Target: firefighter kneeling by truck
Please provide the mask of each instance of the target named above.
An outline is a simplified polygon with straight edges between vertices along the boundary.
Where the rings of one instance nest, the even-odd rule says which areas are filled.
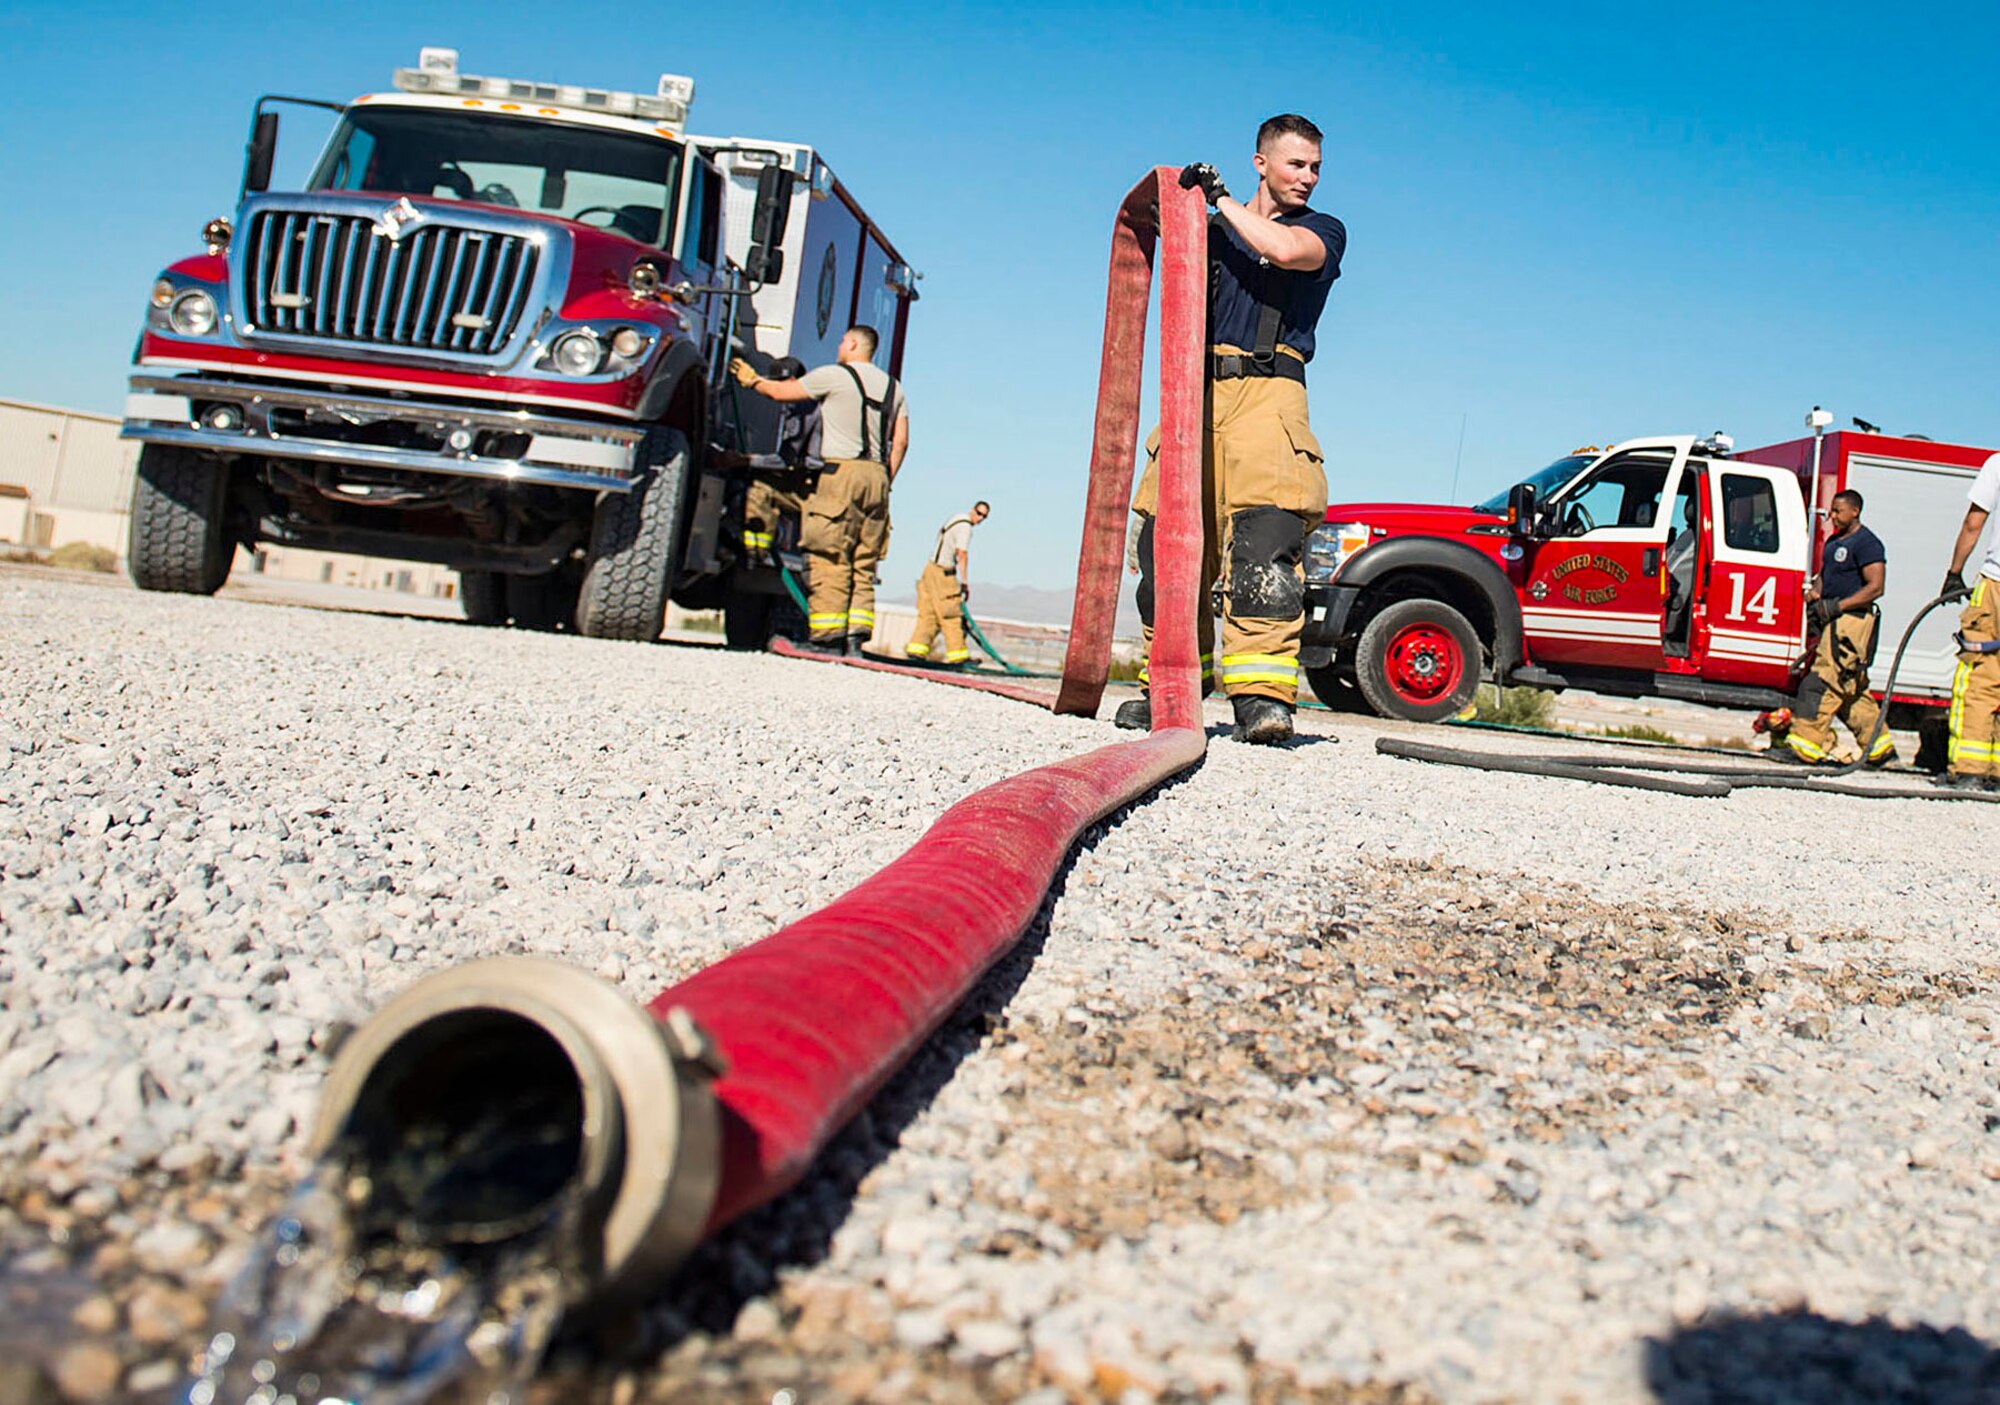
[[[1800,682],[1791,725],[1782,738],[1785,750],[1779,750],[1774,737],[1773,757],[1817,765],[1834,765],[1835,720],[1846,723],[1870,766],[1885,766],[1895,758],[1895,746],[1886,728],[1876,731],[1881,709],[1869,694],[1868,668],[1874,659],[1881,614],[1875,602],[1882,596],[1886,577],[1886,555],[1880,539],[1860,522],[1863,505],[1861,494],[1849,488],[1834,495],[1828,516],[1833,530],[1822,547],[1818,583],[1807,595],[1812,618],[1822,626],[1811,669]]]

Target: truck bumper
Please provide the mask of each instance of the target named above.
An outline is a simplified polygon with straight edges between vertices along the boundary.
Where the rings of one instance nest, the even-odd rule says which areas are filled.
[[[1305,591],[1304,620],[1301,636],[1300,664],[1308,668],[1323,667],[1332,662],[1339,643],[1346,631],[1347,620],[1360,593],[1358,588],[1330,583],[1310,586]]]
[[[643,427],[446,402],[428,402],[207,377],[138,374],[131,377],[120,438],[213,451],[592,491],[629,492]]]

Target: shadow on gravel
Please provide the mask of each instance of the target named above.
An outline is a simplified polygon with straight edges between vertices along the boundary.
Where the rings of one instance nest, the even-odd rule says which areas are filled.
[[[2000,1351],[1959,1327],[1941,1329],[1923,1324],[1903,1329],[1878,1319],[1857,1323],[1839,1321],[1808,1311],[1712,1319],[1645,1343],[1645,1379],[1660,1405],[1930,1405],[1993,1405],[2000,1400]]]

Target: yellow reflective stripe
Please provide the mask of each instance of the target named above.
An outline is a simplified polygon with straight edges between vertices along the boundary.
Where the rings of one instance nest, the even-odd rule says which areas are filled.
[[[872,611],[855,610],[850,612],[848,617],[851,624],[858,626],[866,625],[872,627],[876,617]]]
[[[843,627],[847,622],[848,616],[841,613],[831,613],[827,614],[814,614],[809,617],[809,628],[815,631],[827,630]]]
[[[1223,655],[1221,662],[1225,669],[1242,664],[1264,664],[1284,666],[1296,666],[1296,657],[1291,655],[1251,654]]]
[[[1971,659],[1961,657],[1954,671],[1950,706],[1948,713],[1948,762],[1957,762],[1965,744],[1962,739],[1965,699],[1973,667]]]
[[[1829,753],[1823,748],[1798,736],[1795,732],[1786,736],[1786,743],[1794,754],[1804,759],[1817,762],[1827,759]]]
[[[1874,746],[1870,748],[1869,755],[1871,759],[1884,755],[1894,750],[1893,740],[1886,731],[1878,738]]]
[[[931,651],[928,645],[908,644],[905,649],[906,655],[913,657],[927,657]]]
[[[755,547],[770,547],[774,541],[774,534],[766,532],[757,532],[746,530],[742,534],[742,541],[746,546]]]
[[[945,657],[948,662],[962,662],[969,658],[969,649],[957,649],[955,650],[948,650]]]
[[[1297,676],[1295,671],[1291,673],[1241,673],[1224,671],[1223,679],[1226,684],[1268,683],[1295,687],[1297,683]]]

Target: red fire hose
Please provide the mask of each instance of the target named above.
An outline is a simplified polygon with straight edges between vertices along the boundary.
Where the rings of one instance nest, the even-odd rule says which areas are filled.
[[[571,992],[581,974],[522,960],[470,964],[417,984],[348,1041],[330,1074],[317,1137],[323,1147],[389,1109],[420,1106],[419,1072],[388,1067],[422,1054],[434,1069],[447,1061],[439,1045],[460,1028],[478,1031],[490,1061],[496,1040],[544,1038],[561,1044],[585,1085],[585,1104],[611,1149],[589,1142],[577,1175],[597,1175],[608,1210],[596,1290],[628,1294],[668,1269],[701,1237],[795,1184],[830,1138],[895,1071],[1029,926],[1068,851],[1088,826],[1202,759],[1195,623],[1201,550],[1200,464],[1205,306],[1205,208],[1199,192],[1180,188],[1175,167],[1156,168],[1122,201],[1115,224],[1100,390],[1072,637],[1057,712],[1093,716],[1106,680],[1138,426],[1144,331],[1156,248],[1162,269],[1161,492],[1155,531],[1157,625],[1151,669],[1153,734],[1030,771],[977,792],[949,809],[908,852],[839,900],[666,990],[648,1008],[656,1027],[602,988]],[[1028,691],[974,679],[935,680],[1018,695]],[[705,1094],[687,1070],[696,1062],[717,1071]]]

